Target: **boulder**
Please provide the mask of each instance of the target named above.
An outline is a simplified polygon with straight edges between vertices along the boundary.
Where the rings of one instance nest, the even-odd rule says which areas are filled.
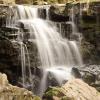
[[[76,78],[80,78],[88,84],[94,87],[99,91],[100,91],[100,65],[85,65],[82,67],[76,68],[72,68],[72,73]]]
[[[7,79],[7,76],[5,74],[1,74],[0,72],[0,100],[40,100],[40,98],[32,94],[33,93],[23,88],[18,88],[20,87],[13,86],[10,84],[9,83]]]
[[[45,93],[43,97],[43,100],[100,100],[100,93],[94,88],[83,82],[82,80],[78,79],[71,79],[73,80],[69,80],[66,84],[61,87],[52,87],[48,89]]]

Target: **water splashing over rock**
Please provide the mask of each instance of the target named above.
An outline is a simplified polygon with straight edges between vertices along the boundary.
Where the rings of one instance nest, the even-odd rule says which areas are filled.
[[[28,30],[27,32],[29,35],[26,40],[26,41],[30,41],[31,40],[33,44],[35,42],[37,46],[38,52],[40,58],[39,58],[41,62],[41,67],[43,70],[43,75],[41,79],[40,88],[39,87],[41,93],[43,93],[46,87],[47,82],[46,82],[49,72],[55,78],[59,85],[63,84],[62,83],[70,78],[71,78],[71,68],[74,66],[80,66],[82,65],[82,61],[81,57],[76,41],[72,40],[71,41],[62,37],[61,32],[60,34],[57,30],[57,27],[49,20],[44,20],[40,18],[39,19],[38,11],[38,7],[26,6],[19,5],[15,7],[16,12],[14,17],[13,20],[10,18],[8,24],[7,22],[7,26],[20,26],[21,24],[21,27],[19,27],[19,32],[20,30],[21,36],[18,32],[19,35],[18,36],[17,42],[19,42],[21,46],[21,52],[22,66],[22,70],[23,82],[24,86],[27,82],[26,77],[27,75],[32,84],[34,82],[31,80],[33,76],[32,77],[31,67],[35,67],[30,65],[28,48],[27,47],[24,42],[24,35],[25,33],[21,30],[24,29]],[[27,67],[26,62],[28,62],[28,69],[27,71]],[[28,72],[28,76],[27,74]],[[59,77],[60,75],[60,79]],[[15,24],[12,24],[13,23]]]

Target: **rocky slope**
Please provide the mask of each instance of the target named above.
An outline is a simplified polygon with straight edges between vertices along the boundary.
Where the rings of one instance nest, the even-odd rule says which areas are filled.
[[[96,89],[92,87],[91,87],[87,84],[82,81],[83,80],[76,79],[72,79],[74,80],[69,80],[66,84],[61,87],[52,87],[48,89],[47,90],[43,97],[43,100],[100,100],[100,93],[96,91]]]
[[[100,65],[85,65],[85,66],[77,68],[72,68],[72,72],[73,76],[77,77],[75,78],[80,78],[84,80],[85,82],[91,86],[95,87],[100,93]]]
[[[7,76],[5,74],[1,74],[0,72],[0,100],[40,100],[40,98],[36,96],[33,95],[32,92],[29,91],[23,88],[18,88],[20,87],[13,86],[10,84],[9,83],[7,79]]]
[[[77,79],[73,79],[71,80],[70,80],[65,84],[61,87],[52,87],[48,88],[46,92],[44,94],[42,100],[100,100],[100,93],[96,91],[96,89],[92,87],[91,87],[87,84],[82,81],[82,80]],[[23,88],[18,88],[20,87],[13,86],[10,84],[9,83],[7,79],[7,76],[5,74],[1,74],[0,72],[0,100],[41,100],[40,98],[32,94],[33,93]]]

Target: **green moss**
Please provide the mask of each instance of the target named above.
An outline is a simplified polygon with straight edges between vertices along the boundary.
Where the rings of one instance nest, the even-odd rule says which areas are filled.
[[[45,94],[47,96],[51,96],[49,97],[53,96],[57,96],[59,93],[59,88],[54,88],[50,87]]]
[[[57,87],[49,87],[45,93],[44,96],[45,100],[53,100],[53,97],[57,97],[61,100],[70,100],[65,98],[68,98],[64,96],[66,95],[64,95],[61,88]]]
[[[35,95],[34,100],[42,100],[37,96],[36,97]]]
[[[70,100],[72,99],[66,96],[64,96],[60,99],[63,100]]]

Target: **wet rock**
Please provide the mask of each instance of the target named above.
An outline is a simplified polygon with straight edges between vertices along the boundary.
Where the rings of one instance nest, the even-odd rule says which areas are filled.
[[[57,5],[59,6],[51,6],[49,11],[49,15],[50,19],[51,20],[59,22],[68,21],[69,19],[70,18],[66,15],[64,13],[65,6],[61,6]]]
[[[99,44],[98,44],[100,41],[100,27],[99,29],[100,25],[100,11],[97,9],[100,9],[100,4],[99,2],[97,3],[92,3],[90,4],[90,8],[88,9],[88,13],[84,13],[83,11],[82,19],[80,19],[80,22],[79,29],[83,36],[82,45],[81,44],[82,48],[81,51],[82,49],[83,58],[86,64],[90,63],[91,64],[100,64],[100,60],[99,60],[100,58],[99,54],[100,50],[99,49]]]
[[[48,72],[47,79],[47,87],[50,86],[59,86],[60,85],[56,78],[55,77],[52,72]]]
[[[8,13],[9,6],[4,5],[0,5],[0,24],[1,22],[0,27],[4,25],[5,25],[6,21],[6,20]]]
[[[13,84],[16,84],[18,79],[18,77],[20,74],[21,69],[20,68],[20,59],[18,59],[18,55],[19,57],[18,53],[19,54],[16,48],[17,47],[14,47],[13,43],[8,39],[5,37],[0,36],[0,45],[1,43],[0,48],[0,72],[6,73],[8,76],[9,81]]]
[[[87,42],[86,38],[84,41],[84,39],[81,41],[81,45],[80,49],[83,59],[83,60],[85,64],[99,64],[99,61],[96,49],[94,44],[93,44],[89,42]],[[89,37],[88,39],[90,39]]]
[[[14,32],[12,33],[18,32],[18,28],[16,27],[9,27],[5,26],[7,27],[1,27],[3,31],[7,32],[11,32],[9,33]]]
[[[39,8],[38,10],[39,16],[40,18],[45,19],[46,19],[46,9],[44,8]]]
[[[81,53],[82,53],[83,59],[86,64],[90,63],[89,64],[100,64],[100,56],[99,55],[100,55],[100,49],[99,49],[99,39],[97,38],[99,35],[97,35],[97,37],[94,36],[94,37],[92,38],[92,34],[91,34],[91,37],[88,38],[88,40],[85,39],[85,40],[82,40],[82,44],[81,44]],[[88,34],[89,35],[89,34]],[[96,34],[95,34],[96,35]]]
[[[85,73],[84,74],[82,77],[83,80],[87,83],[91,85],[94,83],[95,83],[96,79],[96,75],[95,75],[91,73],[87,73],[89,72]]]
[[[76,78],[81,78],[81,74],[79,70],[78,69],[78,68],[73,67],[71,73],[72,71],[72,75]]]
[[[70,20],[71,20],[71,8],[74,7],[74,21],[76,24],[78,28],[80,34],[81,32],[82,34],[81,48],[80,46],[82,56],[85,64],[100,64],[100,10],[99,12],[100,6],[100,2],[91,2],[89,6],[89,9],[85,9],[86,7],[85,8],[86,3],[82,3],[81,5],[82,15],[80,15],[80,4],[78,3],[76,4],[72,3],[68,3],[67,2],[66,7],[63,7],[59,5],[57,6],[52,6],[50,7],[49,16],[51,20],[60,22],[61,21],[65,21],[63,22]],[[64,33],[67,38],[74,40],[78,40],[79,38],[79,37],[74,35],[70,35],[70,37],[66,34],[71,34],[72,32],[72,28],[66,28],[70,26],[66,25],[64,25],[64,31],[61,31],[62,35]],[[62,23],[61,25],[60,23],[60,27],[63,27]],[[69,19],[68,17],[67,20],[66,21],[66,16],[67,18],[69,15]]]
[[[85,66],[78,68],[73,68],[72,70],[72,74],[77,78],[80,78],[88,84],[94,87],[98,90],[100,91],[100,66],[98,65],[85,65]],[[74,73],[75,74],[73,74],[73,73]]]
[[[97,76],[99,76],[100,72],[100,65],[84,65],[84,66],[79,68],[80,71],[87,72],[93,74]]]
[[[82,100],[80,99],[85,100],[99,100],[100,98],[100,93],[96,91],[96,89],[83,82],[82,80],[76,79],[72,79],[74,80],[69,80],[66,84],[61,87],[52,87],[48,88],[43,97],[43,100],[79,100],[77,99]]]
[[[3,4],[5,5],[0,5],[0,28],[7,26],[6,25],[6,21],[7,23],[8,18],[13,17],[15,12],[16,11],[12,10],[11,5],[9,5]],[[14,5],[13,4],[13,6],[14,6]]]

